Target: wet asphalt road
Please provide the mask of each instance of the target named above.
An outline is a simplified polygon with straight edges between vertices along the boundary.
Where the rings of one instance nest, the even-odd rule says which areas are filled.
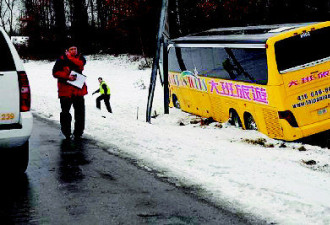
[[[26,174],[20,177],[3,178],[0,190],[0,224],[133,224],[248,224],[247,220],[211,205],[198,199],[184,190],[162,181],[153,174],[137,167],[128,161],[108,153],[94,141],[87,137],[79,142],[64,142],[59,134],[59,126],[51,122],[35,117],[33,134],[30,140],[30,162]]]

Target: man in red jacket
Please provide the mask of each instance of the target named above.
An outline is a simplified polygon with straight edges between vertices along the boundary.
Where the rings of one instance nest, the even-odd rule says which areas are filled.
[[[71,123],[72,117],[70,113],[70,109],[73,104],[75,122],[73,135],[75,139],[80,139],[84,131],[85,123],[85,110],[84,95],[88,94],[86,85],[85,83],[81,89],[66,82],[69,81],[74,81],[77,77],[70,75],[72,70],[81,74],[83,70],[86,63],[86,59],[80,54],[78,54],[77,47],[71,46],[66,50],[65,54],[61,56],[56,62],[53,68],[53,76],[58,79],[58,96],[60,100],[61,108],[60,118],[61,130],[66,139],[69,140],[71,137]]]

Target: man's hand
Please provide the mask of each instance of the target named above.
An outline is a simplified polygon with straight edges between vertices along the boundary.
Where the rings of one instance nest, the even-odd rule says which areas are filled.
[[[70,68],[66,66],[66,67],[63,68],[63,71],[68,74],[70,74],[71,73]]]
[[[73,81],[77,79],[77,76],[76,75],[72,75],[70,74],[68,79],[71,81]]]
[[[68,78],[68,80],[72,81],[76,80],[77,76],[75,75],[71,75],[71,73],[70,75],[71,71],[69,67],[64,67],[63,70],[65,73],[69,75]]]
[[[66,50],[65,53],[65,55],[69,58],[71,58],[71,56],[70,52]]]

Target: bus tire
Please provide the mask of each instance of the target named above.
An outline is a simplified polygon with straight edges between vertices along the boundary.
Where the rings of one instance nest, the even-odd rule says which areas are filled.
[[[245,126],[247,130],[256,130],[257,132],[258,128],[257,125],[252,115],[248,113],[245,116]]]
[[[180,103],[176,95],[173,95],[173,103],[174,107],[180,109]]]
[[[231,110],[230,112],[230,116],[229,123],[234,126],[238,128],[242,127],[242,124],[239,116],[235,110]]]

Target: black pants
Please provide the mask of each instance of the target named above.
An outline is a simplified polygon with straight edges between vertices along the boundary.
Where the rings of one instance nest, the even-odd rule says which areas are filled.
[[[105,95],[104,94],[100,95],[98,98],[97,96],[96,103],[96,107],[99,109],[101,109],[101,100],[104,100],[104,102],[106,106],[108,112],[112,113],[112,110],[110,104],[110,95]]]
[[[66,137],[71,135],[71,123],[72,117],[70,113],[71,104],[72,106],[73,104],[74,112],[74,117],[75,121],[74,126],[74,135],[79,137],[83,134],[85,126],[85,106],[84,97],[82,96],[74,96],[72,97],[60,97],[60,100],[62,112],[60,114],[60,120],[61,128],[62,132]]]

